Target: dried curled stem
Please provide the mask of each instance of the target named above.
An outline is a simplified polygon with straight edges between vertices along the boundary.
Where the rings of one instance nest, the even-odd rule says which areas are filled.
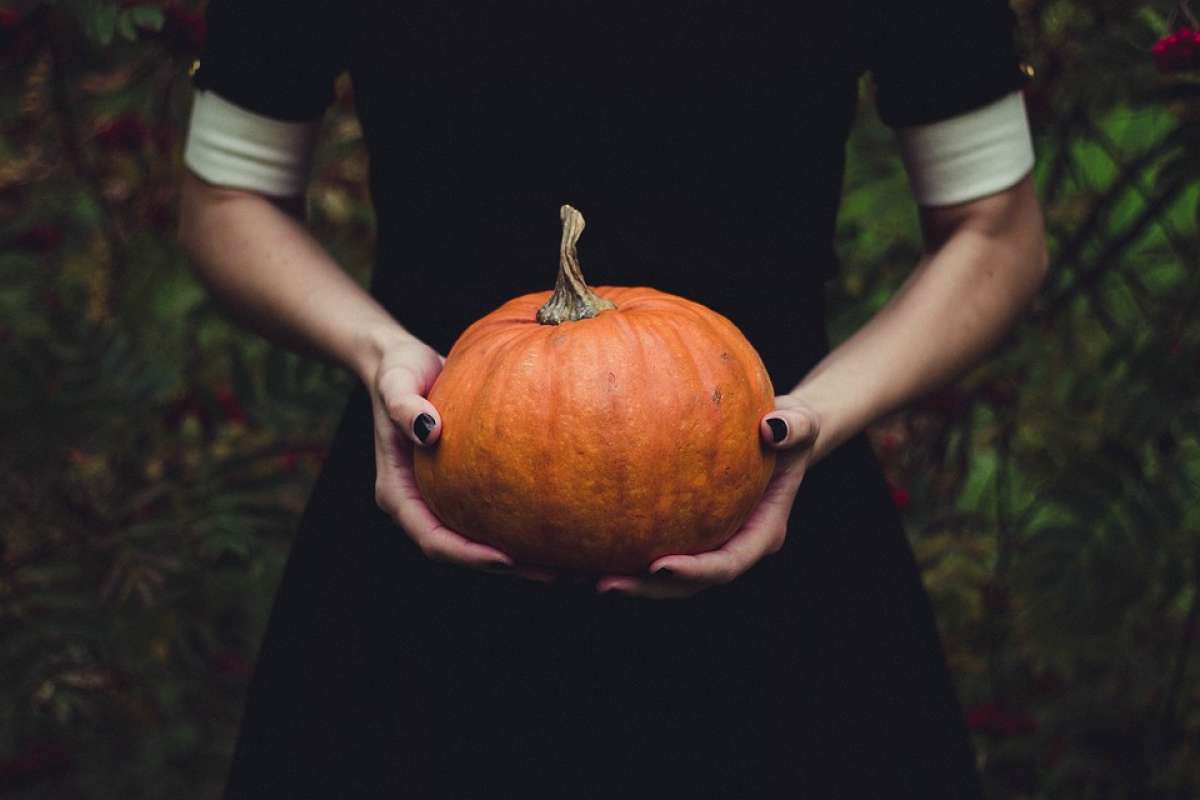
[[[576,244],[585,226],[584,218],[578,210],[565,203],[560,209],[562,228],[559,269],[553,294],[537,312],[536,319],[541,324],[556,325],[566,321],[575,321],[594,317],[602,311],[616,308],[614,303],[597,295],[589,288],[584,280],[577,255]]]

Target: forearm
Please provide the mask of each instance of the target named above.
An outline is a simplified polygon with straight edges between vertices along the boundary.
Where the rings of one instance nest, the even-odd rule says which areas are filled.
[[[202,281],[244,325],[285,346],[332,360],[365,379],[372,374],[383,348],[410,335],[330,257],[303,225],[287,213],[282,206],[257,194],[211,186],[189,172],[184,179],[179,237]]]
[[[820,434],[814,448],[814,463],[876,420],[944,384],[981,360],[1002,338],[1039,288],[1047,270],[1041,217],[1028,180],[1010,196],[979,205],[987,214],[955,220],[951,232],[927,228],[926,239],[935,244],[892,298],[868,323],[824,358],[791,392],[815,410],[821,419]]]

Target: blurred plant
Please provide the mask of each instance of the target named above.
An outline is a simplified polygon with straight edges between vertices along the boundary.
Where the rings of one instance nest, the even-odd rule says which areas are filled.
[[[204,38],[203,15],[189,3],[65,1],[0,8],[0,222],[0,328],[5,364],[0,413],[0,730],[0,794],[34,797],[184,797],[213,795],[224,777],[249,672],[294,526],[349,383],[341,371],[287,354],[233,327],[194,279],[174,239],[181,142],[191,92],[187,74]],[[310,209],[315,231],[356,275],[365,278],[372,242],[363,176],[365,161],[345,84],[315,170],[314,197],[333,194],[356,210],[333,221],[320,201]]]
[[[1200,331],[1192,323],[1200,301],[1200,260],[1195,245],[1200,214],[1200,77],[1193,44],[1196,27],[1185,2],[1167,16],[1157,3],[1030,1],[1017,4],[1032,80],[1024,91],[1039,153],[1035,176],[1044,207],[1052,259],[1051,276],[1030,312],[988,361],[922,402],[875,427],[871,434],[892,483],[905,489],[901,504],[939,619],[992,797],[1100,797],[1191,798],[1200,793],[1200,672],[1195,657],[1200,610]],[[881,142],[888,134],[866,105],[852,147],[840,241],[846,264],[840,281],[829,287],[837,331],[846,336],[889,298],[920,253],[920,237],[903,174]]]

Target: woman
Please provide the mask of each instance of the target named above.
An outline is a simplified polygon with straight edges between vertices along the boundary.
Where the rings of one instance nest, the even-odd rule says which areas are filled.
[[[341,363],[360,378],[305,512],[258,658],[226,797],[980,797],[973,757],[921,579],[863,428],[981,360],[1028,303],[1047,269],[1041,218],[1031,182],[1032,152],[1012,38],[1013,17],[1003,0],[828,3],[710,0],[681,9],[668,2],[349,2],[212,0],[187,150],[181,237],[205,282],[260,332]],[[453,340],[468,324],[515,295],[552,286],[562,203],[576,205],[589,219],[580,254],[592,284],[649,285],[702,302],[732,319],[758,349],[781,395],[760,426],[764,445],[779,448],[779,466],[761,505],[729,544],[711,554],[666,556],[651,565],[669,572],[571,583],[443,528],[414,488],[411,448],[436,446],[443,422],[426,395]],[[897,130],[924,231],[925,253],[902,288],[868,324],[831,353],[824,329],[823,282],[837,271],[832,244],[846,141],[864,72],[873,75],[881,118]],[[368,293],[346,276],[295,219],[315,129],[341,71],[349,69],[370,156],[370,185],[378,220],[378,264]]]

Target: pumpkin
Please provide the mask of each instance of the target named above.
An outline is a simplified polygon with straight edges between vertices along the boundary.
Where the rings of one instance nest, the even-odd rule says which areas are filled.
[[[662,555],[698,553],[719,547],[735,533],[759,501],[773,472],[775,454],[760,441],[759,419],[774,408],[774,389],[758,353],[731,321],[701,304],[647,287],[586,286],[575,247],[585,221],[577,209],[563,205],[559,272],[554,290],[516,297],[469,326],[454,344],[428,397],[443,417],[443,430],[435,446],[414,451],[415,477],[428,506],[446,525],[471,539],[496,547],[520,563],[591,573],[638,573]]]

